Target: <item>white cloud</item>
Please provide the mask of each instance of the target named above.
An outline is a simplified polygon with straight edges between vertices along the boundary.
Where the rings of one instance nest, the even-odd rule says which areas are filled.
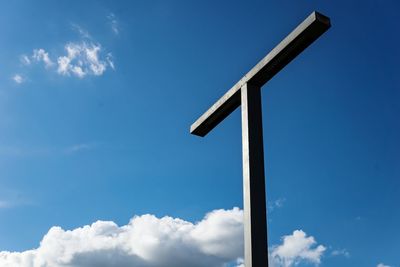
[[[0,157],[42,157],[57,156],[91,150],[102,147],[101,143],[94,141],[90,142],[73,144],[68,146],[21,146],[14,145],[0,144]]]
[[[76,144],[66,148],[65,151],[67,153],[75,153],[81,151],[89,150],[94,148],[97,146],[93,143],[82,143],[80,144]]]
[[[24,82],[24,78],[19,74],[15,74],[12,78],[12,79],[15,83],[20,84]]]
[[[57,62],[58,65],[57,72],[62,75],[73,75],[82,78],[88,75],[92,75],[99,76],[103,74],[106,70],[109,65],[114,70],[114,64],[112,61],[112,57],[110,53],[107,54],[103,60],[102,49],[101,44],[83,42],[81,43],[69,43],[65,45],[65,49],[68,55],[58,57]]]
[[[117,19],[114,13],[110,13],[107,17],[107,18],[109,21],[111,27],[111,31],[112,30],[114,34],[118,35],[119,33],[119,27]]]
[[[283,244],[278,246],[273,247],[271,251],[272,260],[275,266],[282,266],[286,267],[295,266],[298,262],[304,261],[312,263],[317,265],[321,263],[321,258],[326,248],[325,246],[321,245],[316,246],[316,242],[313,236],[307,237],[306,233],[301,230],[295,230],[292,235],[288,235],[283,237]]]
[[[72,73],[78,77],[81,78],[85,77],[87,73],[83,71],[82,67],[78,66],[73,66],[71,70]]]
[[[284,198],[279,198],[274,201],[270,201],[268,205],[268,210],[269,212],[273,212],[276,209],[282,208],[284,204],[286,201],[286,199]]]
[[[91,39],[91,36],[88,31],[79,25],[77,24],[72,23],[71,25],[72,29],[79,33],[80,36],[84,38]]]
[[[108,53],[106,57],[106,59],[108,63],[109,66],[114,70],[115,70],[115,67],[113,61],[113,57],[111,53]]]
[[[48,52],[47,52],[43,49],[39,48],[41,49],[34,49],[33,52],[32,59],[38,62],[44,62],[46,68],[52,67],[54,64],[50,58]]]
[[[35,205],[35,203],[34,202],[27,199],[25,199],[20,196],[12,196],[5,199],[0,200],[0,210],[4,209],[8,209],[15,208],[21,206],[26,206]]]
[[[243,258],[238,258],[236,261],[236,266],[234,267],[245,267]]]
[[[38,248],[21,252],[0,251],[0,267],[47,267],[110,267],[163,267],[167,266],[180,267],[218,267],[229,266],[244,267],[243,256],[243,211],[237,208],[229,210],[215,210],[207,214],[201,221],[194,223],[177,218],[168,217],[158,218],[153,215],[134,216],[127,225],[119,226],[111,221],[98,221],[92,224],[71,230],[65,230],[59,227],[52,227],[43,238]],[[310,248],[316,243],[313,237],[307,237],[303,231],[296,230],[292,235],[283,237],[283,244],[272,248],[273,267],[286,267],[293,266],[302,261],[318,264],[325,249],[322,245],[314,249]]]
[[[35,203],[29,199],[27,199],[23,193],[6,187],[4,185],[0,185],[0,210],[15,208],[21,206],[27,206],[34,205]]]
[[[31,60],[30,59],[27,55],[24,54],[20,56],[20,62],[24,65],[29,65],[31,64]]]
[[[345,249],[340,249],[336,250],[333,250],[331,253],[332,256],[343,256],[348,258],[349,256],[350,258],[350,253]]]
[[[50,57],[48,52],[42,48],[34,49],[31,58],[23,54],[20,56],[20,60],[23,65],[29,65],[33,62],[43,62],[46,68],[50,70],[56,70],[57,73],[64,76],[74,76],[79,78],[83,78],[90,75],[99,76],[103,75],[108,67],[114,70],[115,66],[113,61],[113,57],[111,53],[106,53],[100,44],[92,42],[91,39],[86,41],[78,42],[69,42],[64,47],[66,54],[57,56],[54,63]],[[74,27],[79,30],[80,34],[90,39],[90,37],[88,33],[78,26],[76,24]],[[18,83],[23,82],[23,78],[19,75],[14,75],[13,80]]]
[[[180,219],[168,217],[158,218],[152,215],[134,216],[127,225],[119,226],[109,221],[98,221],[90,225],[68,231],[58,227],[52,227],[42,240],[38,248],[22,252],[0,252],[0,266],[39,267],[49,266],[54,267],[64,267],[115,266],[122,267],[126,266],[155,267],[173,266],[178,267],[213,267],[222,266],[226,263],[235,261],[242,253],[243,241],[242,211],[237,208],[230,210],[216,210],[206,215],[203,220],[195,224]]]
[[[382,263],[380,263],[376,266],[379,267],[391,267],[388,265],[386,265]]]
[[[58,63],[58,68],[57,72],[61,74],[66,75],[69,73],[69,69],[70,67],[69,65],[71,60],[67,57],[65,56],[61,56],[63,57],[59,57],[57,61]]]

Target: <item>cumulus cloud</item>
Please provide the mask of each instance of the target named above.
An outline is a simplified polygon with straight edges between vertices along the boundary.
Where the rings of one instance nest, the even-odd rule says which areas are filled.
[[[24,78],[19,74],[15,74],[12,78],[12,79],[15,83],[20,84],[24,82]]]
[[[391,267],[391,266],[383,264],[384,263],[380,263],[376,266],[379,267]]]
[[[109,221],[98,221],[90,225],[67,231],[59,227],[52,227],[42,240],[38,248],[22,252],[0,252],[0,266],[7,267],[15,266],[26,267],[62,267],[117,266],[122,267],[126,266],[155,267],[169,266],[180,267],[203,267],[222,266],[226,263],[234,261],[242,254],[243,241],[242,211],[237,208],[230,210],[216,210],[209,213],[198,224],[171,217],[158,218],[152,215],[134,216],[127,225],[119,226]]]
[[[182,267],[218,267],[229,266],[244,267],[243,256],[243,211],[237,208],[229,210],[215,210],[207,214],[201,221],[194,223],[177,218],[167,217],[158,218],[153,215],[134,216],[127,225],[119,226],[111,221],[98,221],[92,224],[71,230],[65,230],[59,227],[52,227],[43,238],[38,248],[21,252],[12,252],[4,251],[0,252],[0,266],[5,267],[17,266],[22,267],[111,267],[163,267],[167,266]],[[318,264],[325,248],[321,245],[315,249],[310,248],[315,244],[313,237],[307,237],[303,231],[295,231],[292,235],[283,237],[283,245],[274,247],[272,251],[275,260],[273,267],[288,266],[293,266],[301,260]]]
[[[313,236],[308,236],[304,231],[300,230],[296,230],[290,235],[285,236],[281,239],[283,240],[283,244],[273,247],[271,253],[273,263],[274,261],[274,266],[281,266],[288,267],[293,266],[302,261],[306,261],[317,265],[321,263],[321,258],[326,248],[325,246],[321,245],[316,246],[316,242]]]
[[[236,266],[234,267],[245,267],[243,258],[238,258],[236,262]],[[273,267],[272,265],[271,267]]]

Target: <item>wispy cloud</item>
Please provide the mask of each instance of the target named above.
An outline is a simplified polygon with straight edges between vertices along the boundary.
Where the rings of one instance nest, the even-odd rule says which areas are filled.
[[[11,203],[9,201],[1,200],[0,201],[0,209],[2,209],[7,208],[11,206]]]
[[[81,41],[67,42],[64,46],[64,51],[51,54],[44,48],[39,48],[33,49],[32,54],[29,56],[25,54],[20,55],[19,59],[23,66],[33,65],[31,63],[43,63],[46,69],[63,76],[71,76],[81,78],[81,79],[90,76],[102,76],[109,68],[115,71],[115,66],[113,56],[110,52],[105,50],[102,45],[94,40],[87,30],[77,24],[71,24],[72,29],[79,33]],[[114,14],[110,14],[108,17],[114,32],[118,34],[118,24]],[[22,83],[24,79],[19,75],[13,78],[16,83]]]
[[[107,17],[108,20],[111,28],[112,32],[117,35],[119,34],[119,26],[118,21],[114,13],[110,13]]]
[[[50,58],[48,52],[47,52],[43,49],[39,48],[41,49],[34,49],[33,52],[32,59],[36,61],[37,62],[42,62],[44,63],[46,68],[49,68],[53,66],[54,64],[52,60]]]
[[[24,194],[16,190],[11,189],[4,186],[5,185],[0,185],[0,210],[11,209],[16,207],[30,205],[34,205],[35,203],[29,199],[24,196]]]
[[[48,147],[33,147],[23,146],[5,145],[1,145],[0,148],[0,156],[11,157],[32,157],[51,155],[54,149],[52,149]]]
[[[331,253],[332,256],[343,256],[347,258],[351,257],[350,256],[350,253],[345,249],[335,249],[337,250],[333,250]]]
[[[92,39],[92,38],[88,31],[79,25],[74,23],[71,24],[72,29],[78,33],[79,33],[80,36],[87,39]]]
[[[20,62],[24,65],[30,65],[31,63],[31,59],[26,55],[24,54],[20,56]]]
[[[380,263],[376,266],[379,267],[391,267],[391,266],[383,264],[384,263]]]
[[[111,60],[108,53],[103,59],[102,48],[100,44],[82,42],[80,43],[69,43],[65,45],[65,50],[67,54],[63,56],[59,56],[57,60],[58,65],[57,72],[58,73],[66,76],[73,75],[77,77],[82,78],[88,75],[100,76],[105,72],[108,66],[114,69],[114,64]]]
[[[115,66],[113,61],[113,57],[111,53],[108,53],[106,57],[106,60],[109,66],[114,70],[115,70]]]
[[[21,62],[25,62],[24,65],[28,65],[32,62],[43,62],[47,70],[54,70],[59,74],[65,76],[74,76],[79,78],[83,78],[90,75],[97,76],[103,75],[107,68],[115,69],[113,58],[111,53],[106,53],[100,44],[89,41],[84,41],[80,42],[69,42],[64,47],[65,51],[64,55],[55,56],[56,60],[55,64],[48,52],[44,48],[34,49],[31,57],[22,54],[20,57]],[[17,74],[12,79],[17,83],[21,83],[24,81],[23,77]]]
[[[93,149],[97,146],[95,143],[82,143],[80,144],[76,144],[66,148],[65,151],[66,153],[70,154]]]
[[[16,83],[19,84],[23,83],[25,79],[19,74],[14,74],[16,75],[12,76],[12,80]]]
[[[271,201],[268,203],[268,210],[269,212],[273,212],[275,210],[283,207],[285,202],[286,202],[286,199],[284,198],[278,198],[278,199]]]
[[[0,210],[9,209],[21,206],[32,205],[33,203],[27,200],[19,199],[21,198],[17,198],[13,197],[15,198],[4,200],[0,200]]]
[[[89,142],[87,143],[79,143],[68,146],[45,146],[47,145],[39,146],[26,146],[4,145],[0,145],[0,157],[45,157],[58,155],[73,154],[78,153],[83,151],[92,150],[97,148],[101,145],[97,142]]]

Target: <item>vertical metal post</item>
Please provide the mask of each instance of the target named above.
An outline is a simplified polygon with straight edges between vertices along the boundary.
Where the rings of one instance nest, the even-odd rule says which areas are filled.
[[[199,118],[191,125],[190,132],[195,135],[204,136],[208,133],[238,107],[242,104],[242,134],[243,156],[244,224],[245,252],[245,267],[268,267],[267,225],[266,210],[265,182],[262,125],[261,94],[261,87],[305,49],[331,27],[330,18],[314,11],[244,76],[216,102]]]
[[[245,267],[268,267],[267,234],[266,211],[265,177],[264,170],[263,136],[262,125],[261,89],[261,87],[246,83],[241,87],[241,112],[242,118],[243,174],[244,214]]]

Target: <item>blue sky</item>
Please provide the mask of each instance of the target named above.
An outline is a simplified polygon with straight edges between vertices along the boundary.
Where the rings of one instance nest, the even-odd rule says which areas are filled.
[[[52,226],[72,230],[102,220],[125,226],[134,215],[152,214],[158,217],[169,216],[191,222],[205,221],[205,214],[219,208],[236,213],[233,207],[242,208],[241,130],[239,109],[204,138],[189,135],[189,126],[214,102],[315,9],[332,18],[332,28],[263,87],[262,97],[268,204],[269,208],[269,246],[284,246],[284,236],[293,236],[296,229],[315,239],[310,249],[325,248],[318,258],[323,266],[400,266],[400,214],[398,206],[400,202],[400,104],[399,48],[400,4],[396,1],[240,1],[155,1],[99,1],[8,1],[0,10],[0,147],[0,251],[24,251],[36,248]],[[313,266],[316,262],[299,256],[298,266]]]

